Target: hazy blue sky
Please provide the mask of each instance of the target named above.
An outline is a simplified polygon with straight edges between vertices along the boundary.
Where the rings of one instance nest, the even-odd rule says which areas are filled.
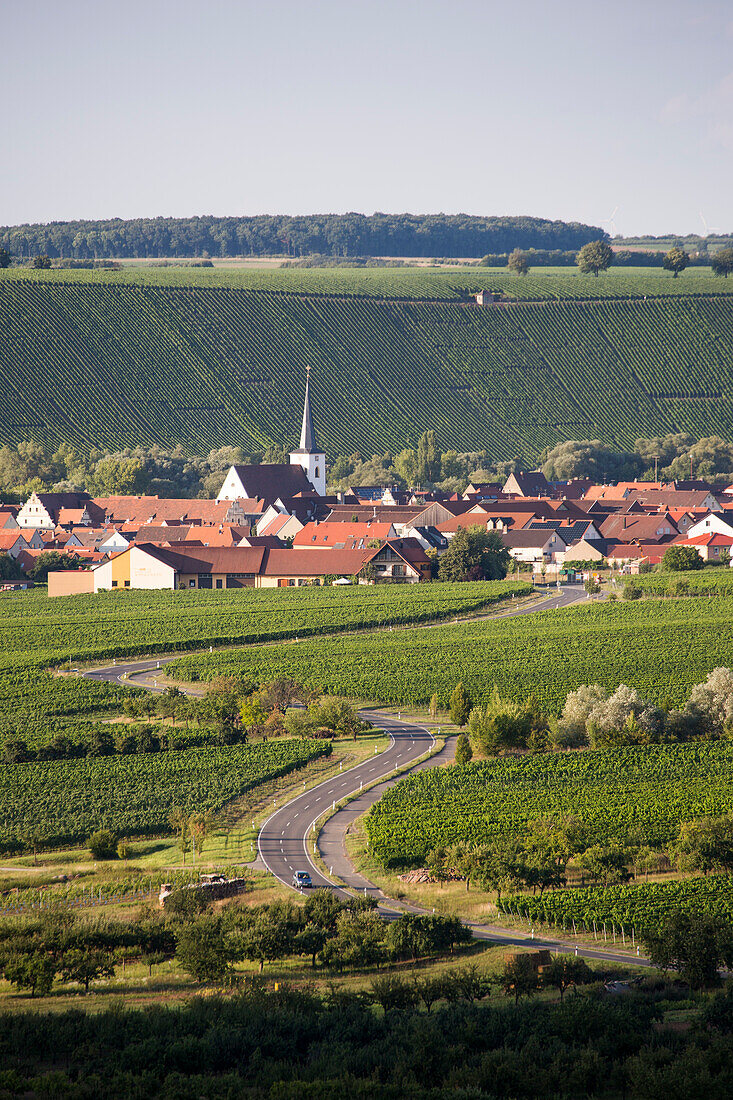
[[[0,0],[2,67],[0,223],[121,216],[387,211],[529,214],[600,224],[618,207],[614,223],[623,234],[701,231],[700,210],[711,227],[733,231],[733,3],[718,0],[201,0]]]

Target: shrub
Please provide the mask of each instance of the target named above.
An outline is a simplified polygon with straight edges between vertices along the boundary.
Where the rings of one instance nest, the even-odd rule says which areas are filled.
[[[100,829],[93,834],[88,838],[87,845],[94,858],[100,860],[104,860],[117,858],[117,839],[111,831],[106,829]]]

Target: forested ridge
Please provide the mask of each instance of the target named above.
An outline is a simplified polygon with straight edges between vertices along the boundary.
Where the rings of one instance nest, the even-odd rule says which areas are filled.
[[[673,295],[646,300],[551,301],[484,308],[459,303],[247,290],[222,284],[162,285],[93,274],[91,278],[0,278],[0,357],[4,365],[0,393],[0,439],[12,443],[30,439],[48,446],[67,443],[84,452],[133,446],[181,447],[190,455],[231,444],[251,453],[272,445],[293,446],[302,410],[304,367],[314,367],[313,399],[320,443],[330,455],[399,451],[433,428],[441,446],[464,451],[486,449],[492,458],[536,461],[544,450],[563,440],[593,438],[628,449],[638,437],[685,431],[695,438],[705,435],[733,436],[733,307],[725,295]],[[693,275],[690,290],[709,280]],[[656,278],[662,288],[682,282]]]
[[[0,227],[0,246],[19,256],[47,255],[53,258],[123,258],[266,255],[302,256],[311,253],[346,256],[481,257],[489,252],[508,252],[515,248],[574,249],[606,235],[600,227],[529,217],[482,217],[467,215],[353,214],[265,215],[250,217],[213,217],[86,220]]]

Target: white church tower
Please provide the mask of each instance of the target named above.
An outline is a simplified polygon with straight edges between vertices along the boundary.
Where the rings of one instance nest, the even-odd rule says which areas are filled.
[[[322,496],[326,496],[326,471],[325,454],[317,450],[310,407],[309,390],[309,381],[310,367],[306,367],[306,385],[303,417],[299,448],[290,453],[290,465],[300,465],[317,493]]]

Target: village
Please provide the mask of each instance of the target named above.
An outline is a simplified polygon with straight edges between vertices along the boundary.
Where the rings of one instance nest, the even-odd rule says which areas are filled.
[[[232,465],[215,500],[153,496],[93,497],[85,492],[33,493],[22,506],[0,505],[0,552],[9,555],[26,577],[45,553],[56,552],[67,567],[48,571],[48,594],[55,597],[117,589],[182,589],[265,588],[330,583],[421,583],[435,578],[439,560],[459,531],[474,528],[498,534],[516,568],[548,581],[574,579],[577,571],[605,568],[634,574],[659,564],[670,545],[693,547],[705,563],[729,564],[733,545],[733,485],[722,490],[704,481],[595,483],[586,479],[550,483],[541,471],[511,474],[503,484],[469,484],[463,494],[357,485],[331,496],[326,491],[327,456],[318,449],[307,379],[300,442],[287,464]]]

